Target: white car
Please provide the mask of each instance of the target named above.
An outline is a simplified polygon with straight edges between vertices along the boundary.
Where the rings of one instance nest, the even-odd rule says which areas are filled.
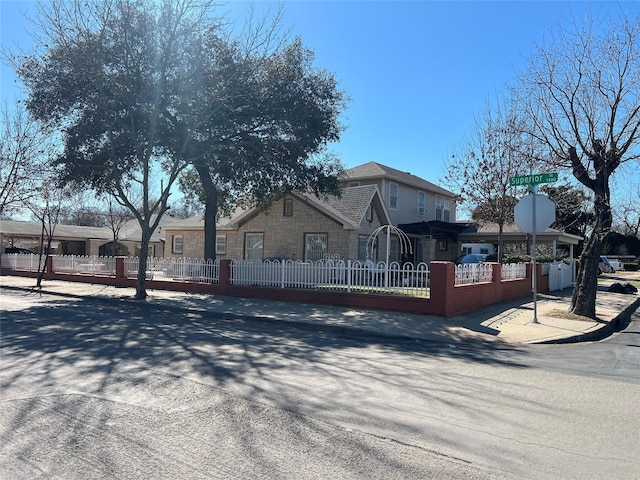
[[[613,271],[613,272],[622,271],[624,270],[624,263],[617,259],[609,259],[609,262]]]
[[[615,273],[615,271],[608,259],[604,256],[600,256],[599,262],[598,265],[598,275],[602,274],[603,273]]]

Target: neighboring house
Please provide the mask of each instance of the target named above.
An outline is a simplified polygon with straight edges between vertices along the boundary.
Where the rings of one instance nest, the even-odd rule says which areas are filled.
[[[466,243],[462,244],[461,255],[478,254],[491,255],[495,254],[496,249],[494,245],[489,243]]]
[[[466,246],[475,244],[475,243],[484,245],[488,244],[497,245],[499,240],[498,225],[493,223],[475,224],[471,223],[466,225],[466,229],[458,235],[459,240]],[[565,247],[570,258],[574,258],[574,247],[580,243],[584,238],[578,236],[550,228],[547,228],[544,232],[536,233],[536,244],[547,244],[552,246],[553,255],[556,255],[558,247]],[[533,238],[531,234],[527,234],[519,227],[515,224],[508,224],[503,226],[503,240],[505,244],[510,244],[525,245],[528,251],[530,250]]]
[[[62,225],[55,225],[50,254],[75,254],[80,255],[91,254],[94,250],[97,255],[100,246],[109,241],[111,234],[109,229],[94,227]],[[42,234],[42,225],[38,222],[17,221],[1,220],[0,225],[0,232],[2,252],[8,247],[18,247],[27,249],[35,253],[39,252]],[[44,243],[46,247],[47,238],[45,234]]]
[[[92,227],[57,224],[54,228],[50,253],[64,255],[112,255],[113,231],[108,227]],[[10,247],[24,248],[37,253],[39,249],[42,232],[42,225],[38,222],[0,220],[0,238],[1,252]],[[133,256],[140,256],[141,231],[137,220],[130,220],[119,230],[116,255]],[[164,216],[161,221],[161,225],[152,235],[148,255],[161,257],[165,255],[163,226],[179,221],[169,216]]]
[[[391,221],[376,185],[366,185],[344,189],[341,196],[318,197],[314,195],[294,192],[284,195],[265,209],[251,208],[219,221],[217,226],[216,253],[217,258],[236,259],[285,259],[313,261],[329,256],[346,260],[365,260],[372,257],[377,260],[377,251],[386,251],[386,239],[379,235],[374,249],[367,247],[370,236],[377,228]],[[167,244],[167,256],[198,258],[203,257],[204,245],[204,224],[201,217],[195,217],[164,228]]]

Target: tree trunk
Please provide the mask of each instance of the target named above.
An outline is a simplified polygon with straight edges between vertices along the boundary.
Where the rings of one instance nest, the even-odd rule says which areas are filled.
[[[504,225],[503,221],[498,223],[499,229],[498,238],[498,242],[497,261],[502,264],[503,253],[504,245],[504,237],[503,233]]]
[[[597,290],[598,262],[602,245],[597,236],[594,232],[589,238],[585,244],[583,251],[580,257],[580,261],[576,279],[576,284],[573,292],[569,311],[577,315],[585,316],[591,318],[596,318],[595,303]]]
[[[216,221],[218,206],[217,207],[218,195],[218,191],[211,177],[208,167],[203,165],[195,165],[195,168],[199,175],[205,196],[204,232],[204,259],[216,260]]]
[[[46,266],[46,262],[43,263],[42,259],[45,252],[44,240],[44,236],[46,232],[45,221],[44,216],[41,223],[41,231],[40,242],[39,246],[38,267],[36,285],[38,289],[42,288],[42,283]]]
[[[139,258],[139,266],[137,275],[136,290],[134,299],[139,300],[144,300],[147,298],[146,287],[146,274],[148,263],[148,253],[151,233],[148,225],[142,226],[141,248]]]
[[[606,155],[600,142],[594,141],[594,152],[590,157],[590,161],[593,165],[595,174],[592,179],[577,155],[575,148],[569,148],[569,156],[572,164],[574,176],[584,185],[591,189],[594,195],[594,210],[595,220],[593,230],[586,243],[580,258],[580,262],[570,308],[570,312],[595,319],[596,315],[595,309],[597,289],[598,263],[602,248],[603,239],[610,230],[612,225],[612,216],[610,202],[609,177],[619,163],[619,158],[610,155]]]

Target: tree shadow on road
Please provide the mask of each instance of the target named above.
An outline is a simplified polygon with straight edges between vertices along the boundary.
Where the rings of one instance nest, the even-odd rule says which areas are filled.
[[[479,340],[477,344],[454,345],[444,342],[427,342],[349,334],[285,322],[244,319],[236,315],[214,315],[183,312],[135,302],[97,302],[91,299],[63,300],[57,298],[54,304],[39,304],[20,310],[2,312],[1,337],[3,362],[0,373],[4,398],[31,398],[22,402],[18,411],[6,413],[2,422],[2,441],[14,444],[34,416],[47,414],[37,398],[79,392],[92,398],[107,398],[112,402],[155,408],[160,412],[178,411],[188,407],[195,410],[211,408],[201,389],[228,390],[247,401],[265,402],[294,414],[310,428],[323,430],[327,427],[305,416],[312,410],[318,413],[344,410],[345,417],[374,425],[389,422],[382,415],[363,408],[364,403],[375,404],[375,391],[368,386],[402,390],[408,395],[451,408],[451,399],[443,400],[447,392],[459,390],[474,396],[474,388],[460,373],[447,372],[447,363],[453,359],[486,366],[525,367],[517,359],[527,349]],[[93,428],[114,422],[114,411],[101,407]],[[73,430],[63,430],[67,443],[76,442],[85,427],[76,424]],[[399,419],[397,429],[410,431],[415,427]],[[69,409],[87,409],[87,403],[71,402]],[[323,395],[323,402],[309,402],[314,392]],[[439,384],[424,384],[428,375]],[[460,408],[473,409],[460,398]],[[350,406],[344,399],[357,400]],[[499,384],[499,378],[489,380]]]

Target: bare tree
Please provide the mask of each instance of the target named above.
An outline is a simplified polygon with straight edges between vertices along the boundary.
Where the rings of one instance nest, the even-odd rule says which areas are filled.
[[[50,253],[55,232],[55,228],[59,224],[60,216],[64,203],[69,197],[69,191],[58,187],[55,182],[54,177],[48,177],[40,184],[38,189],[39,193],[36,197],[33,197],[26,203],[27,207],[40,224],[41,228],[39,251],[39,264],[36,287],[40,290],[46,267],[45,257]]]
[[[117,255],[121,254],[118,247],[118,242],[120,231],[128,221],[132,220],[133,216],[129,209],[118,204],[112,197],[108,197],[107,202],[107,206],[106,221],[112,232],[113,238],[110,254],[113,255]]]
[[[625,235],[631,235],[635,237],[640,237],[640,205],[638,201],[640,197],[640,168],[635,170],[627,169],[621,176],[615,184],[616,186],[620,186],[620,190],[614,202],[614,209],[613,220],[614,224],[613,229]]]
[[[604,237],[612,227],[610,181],[620,164],[639,159],[638,145],[640,137],[640,17],[636,11],[633,18],[622,14],[617,18],[590,18],[579,24],[575,22],[557,31],[549,43],[539,46],[529,60],[528,66],[512,90],[520,98],[525,116],[535,124],[532,132],[547,148],[556,166],[570,170],[578,181],[592,193],[595,214],[592,235],[585,241],[570,309],[573,313],[595,318],[595,302],[597,287],[597,265]]]
[[[510,186],[510,178],[519,175],[533,173],[539,163],[539,156],[531,137],[525,134],[521,118],[509,103],[498,101],[493,105],[488,104],[486,110],[476,121],[475,130],[461,147],[459,153],[453,155],[446,166],[447,174],[443,182],[459,195],[461,202],[473,208],[473,219],[479,222],[497,223],[499,231],[498,260],[503,256],[503,226],[513,221],[513,211],[516,201],[516,188]]]
[[[25,203],[37,190],[42,171],[42,164],[47,146],[47,138],[43,133],[38,125],[24,110],[18,101],[11,111],[5,103],[0,114],[0,215],[4,216],[24,208]]]

